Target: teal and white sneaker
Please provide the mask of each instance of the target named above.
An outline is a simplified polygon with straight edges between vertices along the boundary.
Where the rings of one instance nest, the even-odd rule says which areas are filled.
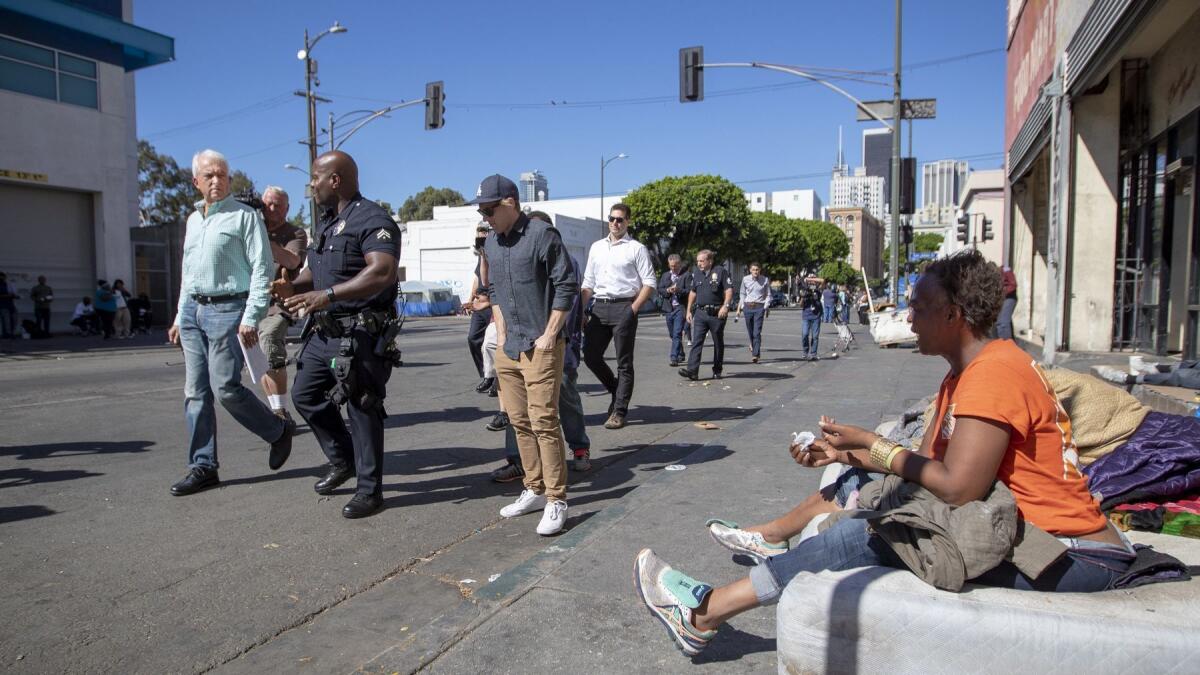
[[[754,559],[757,564],[762,564],[766,559],[785,552],[789,550],[789,542],[773,543],[766,542],[760,533],[743,530],[736,523],[719,519],[709,519],[706,524],[711,536],[717,543],[731,551],[749,556]]]
[[[689,657],[698,655],[716,635],[716,631],[702,631],[694,627],[691,622],[692,610],[697,608],[712,589],[710,585],[699,582],[670,567],[647,548],[640,551],[635,559],[634,578],[636,589],[653,616],[664,625],[680,650]]]

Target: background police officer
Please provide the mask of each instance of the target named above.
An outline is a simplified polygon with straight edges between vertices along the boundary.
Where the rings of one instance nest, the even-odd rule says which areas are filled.
[[[713,252],[702,249],[696,256],[697,269],[693,270],[690,280],[686,318],[692,326],[692,342],[686,366],[678,371],[680,375],[693,380],[697,378],[705,337],[711,332],[713,339],[713,377],[721,377],[723,365],[724,345],[723,334],[733,293],[730,275],[722,266],[713,266]]]
[[[357,472],[357,493],[343,509],[343,516],[353,519],[368,516],[382,508],[383,436],[383,397],[392,366],[378,348],[380,328],[372,323],[375,318],[393,316],[401,232],[385,210],[359,193],[357,165],[349,155],[335,150],[319,156],[312,165],[310,188],[323,213],[308,255],[309,266],[292,282],[275,282],[276,294],[284,298],[287,310],[315,316],[318,329],[307,338],[298,359],[292,398],[296,408],[308,423],[330,463],[328,473],[313,486],[318,494],[329,494]],[[335,399],[328,398],[331,391],[344,393],[353,434],[349,434]],[[353,352],[347,365],[347,351]]]

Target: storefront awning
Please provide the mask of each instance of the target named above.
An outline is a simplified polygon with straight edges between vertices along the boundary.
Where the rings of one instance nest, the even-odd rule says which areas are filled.
[[[120,20],[114,17],[62,2],[47,0],[0,0],[0,11],[28,20],[50,24],[68,42],[74,39],[79,40],[80,48],[72,50],[85,55],[93,55],[87,47],[99,40],[119,49],[117,57],[100,59],[130,71],[174,60],[174,39]]]

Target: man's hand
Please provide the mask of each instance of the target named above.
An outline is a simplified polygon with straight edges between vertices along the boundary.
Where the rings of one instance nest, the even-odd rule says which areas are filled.
[[[285,308],[290,311],[301,312],[308,314],[327,309],[331,304],[325,290],[319,290],[292,296],[287,298],[284,302]]]
[[[693,314],[691,310],[687,310],[685,314],[685,317],[686,323],[691,324],[693,321]]]
[[[172,325],[168,330],[167,337],[170,344],[178,346],[180,344],[179,329],[178,325]]]
[[[550,350],[554,348],[557,340],[557,335],[552,335],[542,334],[535,340],[534,347],[539,350]],[[500,346],[499,337],[498,338],[498,347]]]
[[[665,291],[669,294],[673,294],[676,292],[676,288],[677,288],[675,284],[671,284]]]
[[[727,305],[722,305],[718,311],[718,315],[717,316],[719,320],[724,320],[728,317],[729,310]]]
[[[295,295],[295,290],[293,284],[285,277],[271,282],[270,289],[271,295],[281,300],[285,300]]]
[[[239,338],[246,348],[253,348],[258,342],[258,332],[256,327],[254,326],[239,325],[238,332]]]

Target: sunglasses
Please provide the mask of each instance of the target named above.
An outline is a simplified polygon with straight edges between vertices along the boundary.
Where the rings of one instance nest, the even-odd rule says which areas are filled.
[[[619,216],[611,216],[611,214],[608,218],[609,222],[613,222],[621,224],[626,222],[626,218]]]
[[[495,211],[502,203],[498,202],[487,206],[482,206],[477,209],[477,211],[481,216],[486,217],[492,217]]]

